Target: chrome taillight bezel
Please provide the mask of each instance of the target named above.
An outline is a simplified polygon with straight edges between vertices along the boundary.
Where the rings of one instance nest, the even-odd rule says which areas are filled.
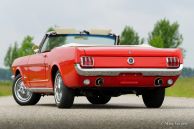
[[[172,68],[176,68],[180,66],[180,61],[178,57],[166,57],[166,61],[167,67]]]
[[[80,65],[82,66],[80,67],[91,68],[89,67],[94,67],[94,58],[90,56],[83,56],[79,59],[81,59]],[[85,63],[86,61],[87,63]],[[89,62],[90,63],[88,63],[88,62]]]

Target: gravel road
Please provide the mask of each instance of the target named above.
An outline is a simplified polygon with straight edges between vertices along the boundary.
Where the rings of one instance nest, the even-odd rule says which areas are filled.
[[[16,104],[12,97],[0,97],[0,129],[50,129],[48,128],[56,129],[87,129],[127,129],[131,128],[136,129],[146,129],[173,128],[194,128],[194,99],[181,98],[173,97],[166,97],[164,103],[162,107],[158,109],[147,109],[144,105],[141,96],[137,97],[134,95],[119,96],[121,97],[112,98],[110,102],[106,105],[92,105],[87,101],[85,97],[76,97],[74,102],[74,106],[70,109],[58,109],[55,105],[53,96],[46,97],[42,97],[40,101],[37,105],[33,106],[20,106]]]

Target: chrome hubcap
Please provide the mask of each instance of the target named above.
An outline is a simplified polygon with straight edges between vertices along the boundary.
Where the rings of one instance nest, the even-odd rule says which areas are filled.
[[[14,92],[17,99],[22,102],[26,102],[29,101],[29,100],[32,96],[32,92],[26,89],[26,88],[22,80],[22,78],[19,78],[16,82],[14,86]]]
[[[55,81],[54,88],[55,86],[54,91],[55,94],[54,94],[56,102],[59,103],[61,101],[62,95],[62,88],[63,84],[62,79],[60,75],[61,74],[57,74],[56,79],[55,77]]]

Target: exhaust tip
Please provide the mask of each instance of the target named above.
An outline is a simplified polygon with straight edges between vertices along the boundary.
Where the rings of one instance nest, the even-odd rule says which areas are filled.
[[[96,86],[103,86],[104,82],[104,79],[102,78],[97,78],[96,81]]]
[[[157,87],[162,86],[163,82],[164,81],[160,78],[156,78],[154,82],[155,86]]]

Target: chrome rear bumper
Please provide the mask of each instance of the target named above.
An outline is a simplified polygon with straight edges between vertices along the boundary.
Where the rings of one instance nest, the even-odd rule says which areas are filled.
[[[175,76],[180,75],[183,68],[183,64],[180,64],[179,68],[83,68],[79,65],[81,64],[75,64],[75,67],[78,74],[84,76],[117,76],[121,73],[140,73],[144,76]]]

